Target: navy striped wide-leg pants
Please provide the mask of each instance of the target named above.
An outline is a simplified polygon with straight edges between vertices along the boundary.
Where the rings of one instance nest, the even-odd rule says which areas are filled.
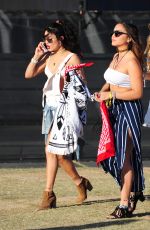
[[[110,173],[116,180],[120,186],[121,187],[122,186],[121,177],[121,173],[124,163],[125,159],[127,139],[128,135],[128,131],[130,130],[132,137],[133,145],[132,164],[134,172],[134,178],[132,188],[132,192],[136,192],[141,191],[144,189],[144,182],[143,169],[141,153],[141,125],[143,121],[143,112],[141,102],[140,100],[128,101],[119,100],[115,100],[112,106],[109,108],[110,118],[113,128],[115,137],[115,141],[116,153],[115,157],[111,157],[101,162],[102,166],[105,171]]]

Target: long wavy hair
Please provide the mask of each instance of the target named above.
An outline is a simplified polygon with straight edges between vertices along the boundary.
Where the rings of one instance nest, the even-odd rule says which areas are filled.
[[[81,54],[81,51],[78,39],[78,32],[76,28],[68,21],[64,21],[56,20],[56,21],[51,23],[49,26],[44,29],[44,31],[49,31],[47,32],[52,33],[56,35],[57,39],[61,40],[63,47],[68,50],[79,55]]]
[[[145,56],[150,56],[150,35],[148,35],[147,40],[146,47],[144,53]]]
[[[150,35],[148,35],[147,38],[146,43],[146,47],[144,51],[144,65],[143,65],[145,73],[146,72],[150,72]]]
[[[128,45],[128,49],[132,51],[135,55],[139,61],[142,67],[143,63],[143,49],[139,38],[139,34],[138,29],[134,24],[122,22],[123,23],[119,23],[123,25],[126,30],[126,31],[128,35],[131,39],[131,40]]]

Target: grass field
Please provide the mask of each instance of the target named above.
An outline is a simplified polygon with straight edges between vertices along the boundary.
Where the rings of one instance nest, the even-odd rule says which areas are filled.
[[[117,220],[109,220],[105,217],[112,212],[119,202],[119,189],[116,183],[110,175],[104,173],[101,168],[97,168],[93,162],[76,163],[79,174],[88,178],[89,178],[94,188],[88,195],[88,198],[83,205],[76,205],[75,201],[77,194],[76,188],[70,179],[60,167],[59,169],[54,190],[57,197],[57,208],[41,211],[37,211],[37,207],[40,202],[45,183],[45,169],[44,164],[34,163],[2,164],[0,164],[0,230],[45,230],[52,229],[56,230],[93,229],[101,229],[116,230],[121,229],[150,230],[150,166],[144,166],[146,189],[145,188],[146,201],[142,203],[138,203],[137,208],[132,218],[129,218]]]

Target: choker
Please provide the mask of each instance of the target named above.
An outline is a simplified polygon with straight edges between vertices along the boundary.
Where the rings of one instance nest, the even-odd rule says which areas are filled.
[[[120,50],[116,50],[119,52],[117,53],[122,53],[123,52],[128,51],[128,47],[127,49]]]

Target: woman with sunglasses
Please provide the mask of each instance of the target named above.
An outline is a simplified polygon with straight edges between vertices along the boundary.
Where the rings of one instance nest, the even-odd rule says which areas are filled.
[[[143,118],[142,111],[141,98],[143,94],[142,64],[142,49],[139,40],[137,27],[132,24],[122,23],[117,23],[111,36],[112,46],[114,46],[117,51],[104,75],[106,82],[99,92],[95,92],[95,99],[97,102],[111,100],[111,104],[108,109],[114,134],[115,146],[115,157],[110,157],[100,162],[104,170],[112,175],[118,183],[120,187],[120,194],[121,196],[120,203],[108,217],[109,218],[119,218],[130,217],[135,209],[138,200],[144,201],[143,191],[144,189],[144,182],[142,161],[141,152],[141,126]]]
[[[67,153],[59,154],[59,148],[58,150],[58,154],[49,151],[49,139],[51,136],[51,130],[54,125],[55,120],[55,116],[63,88],[66,81],[65,74],[65,66],[72,66],[80,64],[80,60],[79,55],[80,50],[77,39],[76,35],[75,30],[69,22],[56,21],[44,30],[44,41],[39,43],[35,50],[35,53],[28,66],[25,73],[25,78],[29,79],[34,77],[44,72],[47,76],[47,80],[44,86],[43,91],[43,113],[42,132],[45,136],[46,165],[46,184],[39,210],[51,208],[56,208],[56,196],[53,190],[55,180],[59,164],[64,170],[71,178],[76,186],[79,194],[77,199],[77,203],[82,203],[87,197],[87,190],[92,190],[92,186],[89,181],[89,180],[79,175],[73,163],[67,155],[69,151]],[[79,73],[80,77],[84,82],[84,75],[81,70]],[[64,139],[65,130],[62,134]],[[62,115],[60,118],[60,123],[61,121]]]

